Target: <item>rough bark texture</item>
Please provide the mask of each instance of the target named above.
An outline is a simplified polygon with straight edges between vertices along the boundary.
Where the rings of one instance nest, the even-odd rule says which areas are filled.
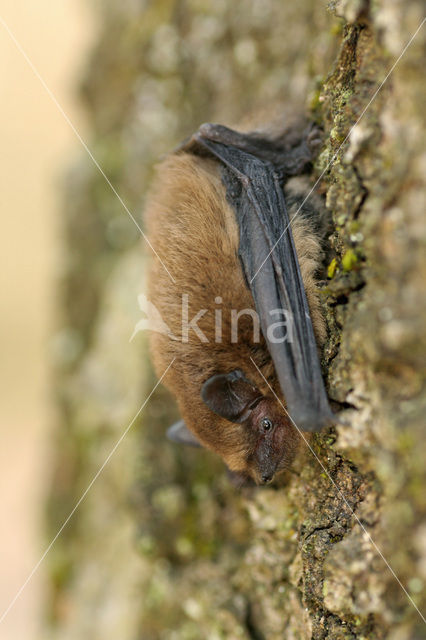
[[[222,465],[205,452],[178,449],[164,440],[163,431],[176,416],[170,398],[158,387],[133,424],[132,419],[154,386],[143,333],[128,342],[140,314],[136,295],[144,289],[143,253],[137,228],[90,160],[83,153],[71,172],[66,190],[66,241],[63,284],[63,326],[54,339],[59,417],[56,470],[50,503],[50,532],[55,533],[123,433],[130,428],[51,551],[50,637],[63,639],[212,639],[372,639],[411,640],[425,637],[425,625],[414,605],[425,612],[426,550],[425,464],[422,452],[425,405],[425,308],[424,143],[423,27],[377,95],[376,91],[422,20],[421,2],[342,0],[327,6],[313,0],[298,3],[209,0],[143,2],[127,0],[103,4],[100,35],[81,88],[93,127],[90,148],[138,222],[153,162],[204,121],[236,121],[252,110],[283,103],[283,114],[306,110],[325,128],[325,141],[315,169],[334,220],[328,276],[321,289],[330,332],[323,363],[330,396],[348,423],[310,440],[293,473],[271,488],[238,492],[229,485]],[[346,141],[353,123],[362,120]]]

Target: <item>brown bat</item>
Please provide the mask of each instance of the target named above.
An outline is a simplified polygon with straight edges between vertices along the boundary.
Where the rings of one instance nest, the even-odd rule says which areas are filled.
[[[314,195],[304,204],[307,188],[297,176],[309,171],[313,152],[318,149],[319,130],[312,126],[276,134],[262,132],[240,133],[219,125],[206,124],[160,164],[147,203],[145,217],[149,240],[164,264],[154,258],[150,271],[148,296],[171,331],[151,334],[151,350],[155,369],[160,376],[173,360],[164,382],[177,400],[182,419],[168,430],[169,437],[176,441],[204,446],[220,455],[233,473],[261,484],[269,483],[278,472],[290,466],[295,456],[300,436],[297,430],[316,431],[333,421],[321,374],[316,341],[321,344],[326,333],[320,309],[315,278],[322,252],[321,245],[327,226],[323,208]]]

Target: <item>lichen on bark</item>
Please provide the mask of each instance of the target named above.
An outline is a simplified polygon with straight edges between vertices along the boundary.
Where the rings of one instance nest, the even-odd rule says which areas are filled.
[[[222,0],[165,1],[141,4],[130,0],[103,5],[100,35],[81,88],[91,120],[93,153],[138,221],[153,163],[205,120],[235,122],[250,111],[280,103],[284,114],[308,109],[312,118],[324,127],[324,147],[313,168],[334,223],[321,295],[330,333],[322,362],[330,396],[346,423],[309,439],[294,468],[272,488],[236,491],[228,482],[221,464],[205,452],[178,450],[164,440],[164,429],[177,416],[165,391],[156,391],[53,548],[50,557],[52,592],[50,611],[52,638],[193,639],[403,639],[422,638],[423,623],[414,606],[425,609],[424,586],[426,579],[425,467],[422,455],[424,412],[424,342],[426,261],[424,255],[424,130],[421,45],[425,37],[421,30],[387,79],[387,73],[422,20],[421,2],[342,0],[326,5],[310,0],[298,3],[246,0],[232,5]],[[50,503],[50,527],[54,535],[154,386],[143,335],[128,343],[139,314],[136,295],[143,289],[144,263],[137,230],[94,166],[82,155],[70,173],[66,191],[66,257],[62,290],[64,324],[54,341],[57,358],[57,393],[61,424],[58,430],[57,465]]]

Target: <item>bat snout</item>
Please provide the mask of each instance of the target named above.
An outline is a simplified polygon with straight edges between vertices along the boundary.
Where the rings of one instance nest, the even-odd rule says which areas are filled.
[[[269,443],[263,443],[258,449],[256,458],[257,468],[257,474],[259,483],[263,485],[271,483],[276,473],[279,461],[274,453],[273,449]]]
[[[271,483],[273,479],[274,475],[273,471],[268,473],[263,473],[261,477],[261,483],[265,485]]]

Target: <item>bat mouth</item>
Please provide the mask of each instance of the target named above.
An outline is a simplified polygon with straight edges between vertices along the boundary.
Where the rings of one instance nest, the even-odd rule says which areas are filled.
[[[257,466],[255,471],[256,483],[259,485],[263,486],[271,484],[273,482],[280,470],[280,461],[275,464],[271,461],[268,461],[268,463],[261,466]]]
[[[270,485],[280,476],[284,473],[291,470],[291,461],[285,459],[280,461],[277,465],[275,471],[261,472],[259,470],[254,474],[254,478],[257,485],[263,487]]]
[[[257,469],[253,476],[257,485],[261,487],[264,487],[272,484],[284,469],[283,469],[277,464],[277,468],[273,470],[261,471]]]

